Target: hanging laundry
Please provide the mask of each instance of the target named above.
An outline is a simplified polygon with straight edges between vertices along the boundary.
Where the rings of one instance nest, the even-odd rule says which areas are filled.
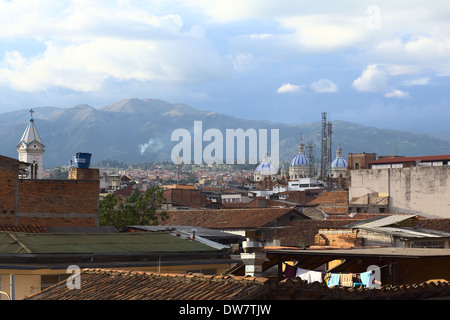
[[[309,283],[316,282],[322,282],[322,273],[320,272],[308,270],[300,268],[297,268],[296,276]]]
[[[340,283],[340,279],[341,275],[337,273],[332,273],[327,283],[328,287],[338,286]]]
[[[286,264],[284,274],[285,274],[285,278],[292,279],[296,277],[296,267],[289,264]]]
[[[353,274],[349,273],[350,274],[340,274],[340,284],[345,287],[353,287]]]
[[[375,278],[373,273],[372,271],[368,271],[360,274],[361,281],[365,287],[366,286],[368,288],[373,288],[375,287],[374,282]]]
[[[310,278],[309,282],[311,283],[316,282],[322,283],[322,272],[312,271],[310,271],[309,276],[310,274]]]
[[[332,273],[326,273],[323,278],[323,280],[327,285],[330,278],[331,274]]]
[[[363,287],[364,284],[362,283],[361,279],[360,274],[353,274],[352,276],[353,286],[356,287]]]

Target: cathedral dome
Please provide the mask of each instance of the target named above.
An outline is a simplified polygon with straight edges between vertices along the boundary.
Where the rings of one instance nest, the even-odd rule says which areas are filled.
[[[267,161],[264,161],[260,163],[255,170],[255,173],[268,176],[269,175],[275,175],[277,174],[277,170],[275,170],[275,168],[271,163]]]
[[[303,143],[303,137],[301,137],[301,141],[299,145],[299,151],[297,155],[295,156],[294,157],[291,162],[291,167],[304,166],[309,166],[310,161],[309,160],[307,156],[305,154],[305,146]]]
[[[348,163],[347,162],[342,156],[342,149],[339,143],[339,146],[337,150],[336,158],[332,163],[332,168],[336,168],[339,169],[343,168],[347,168]]]
[[[336,158],[332,163],[332,168],[347,168],[347,161],[345,159],[341,158]]]
[[[299,153],[293,158],[291,162],[291,166],[308,166],[309,164],[309,160],[305,154],[303,153]]]

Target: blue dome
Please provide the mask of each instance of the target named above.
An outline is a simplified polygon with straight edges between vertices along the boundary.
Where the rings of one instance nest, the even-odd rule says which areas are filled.
[[[270,162],[264,162],[264,161],[260,163],[255,170],[255,173],[259,173],[265,175],[273,175],[277,173],[277,172],[274,167]]]
[[[309,160],[305,154],[301,153],[299,153],[293,158],[291,162],[291,166],[308,166],[309,164]]]
[[[347,161],[342,158],[336,158],[332,163],[332,168],[346,168],[347,166]]]

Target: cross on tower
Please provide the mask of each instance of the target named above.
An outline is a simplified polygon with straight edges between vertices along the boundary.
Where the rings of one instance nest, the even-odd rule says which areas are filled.
[[[28,112],[30,112],[31,117],[33,117],[33,113],[36,112],[32,109]]]

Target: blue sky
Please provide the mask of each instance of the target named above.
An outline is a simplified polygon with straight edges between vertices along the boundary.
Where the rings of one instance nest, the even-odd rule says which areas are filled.
[[[220,112],[247,119],[260,119],[286,123],[304,123],[320,121],[321,112],[327,112],[330,121],[343,120],[389,129],[431,131],[449,131],[450,103],[450,3],[435,0],[425,1],[372,1],[350,0],[339,1],[265,0],[150,0],[146,1],[76,0],[57,1],[41,0],[0,0],[0,112],[43,106],[69,107],[85,103],[95,107],[101,107],[128,98],[153,98],[184,103],[199,109]]]

